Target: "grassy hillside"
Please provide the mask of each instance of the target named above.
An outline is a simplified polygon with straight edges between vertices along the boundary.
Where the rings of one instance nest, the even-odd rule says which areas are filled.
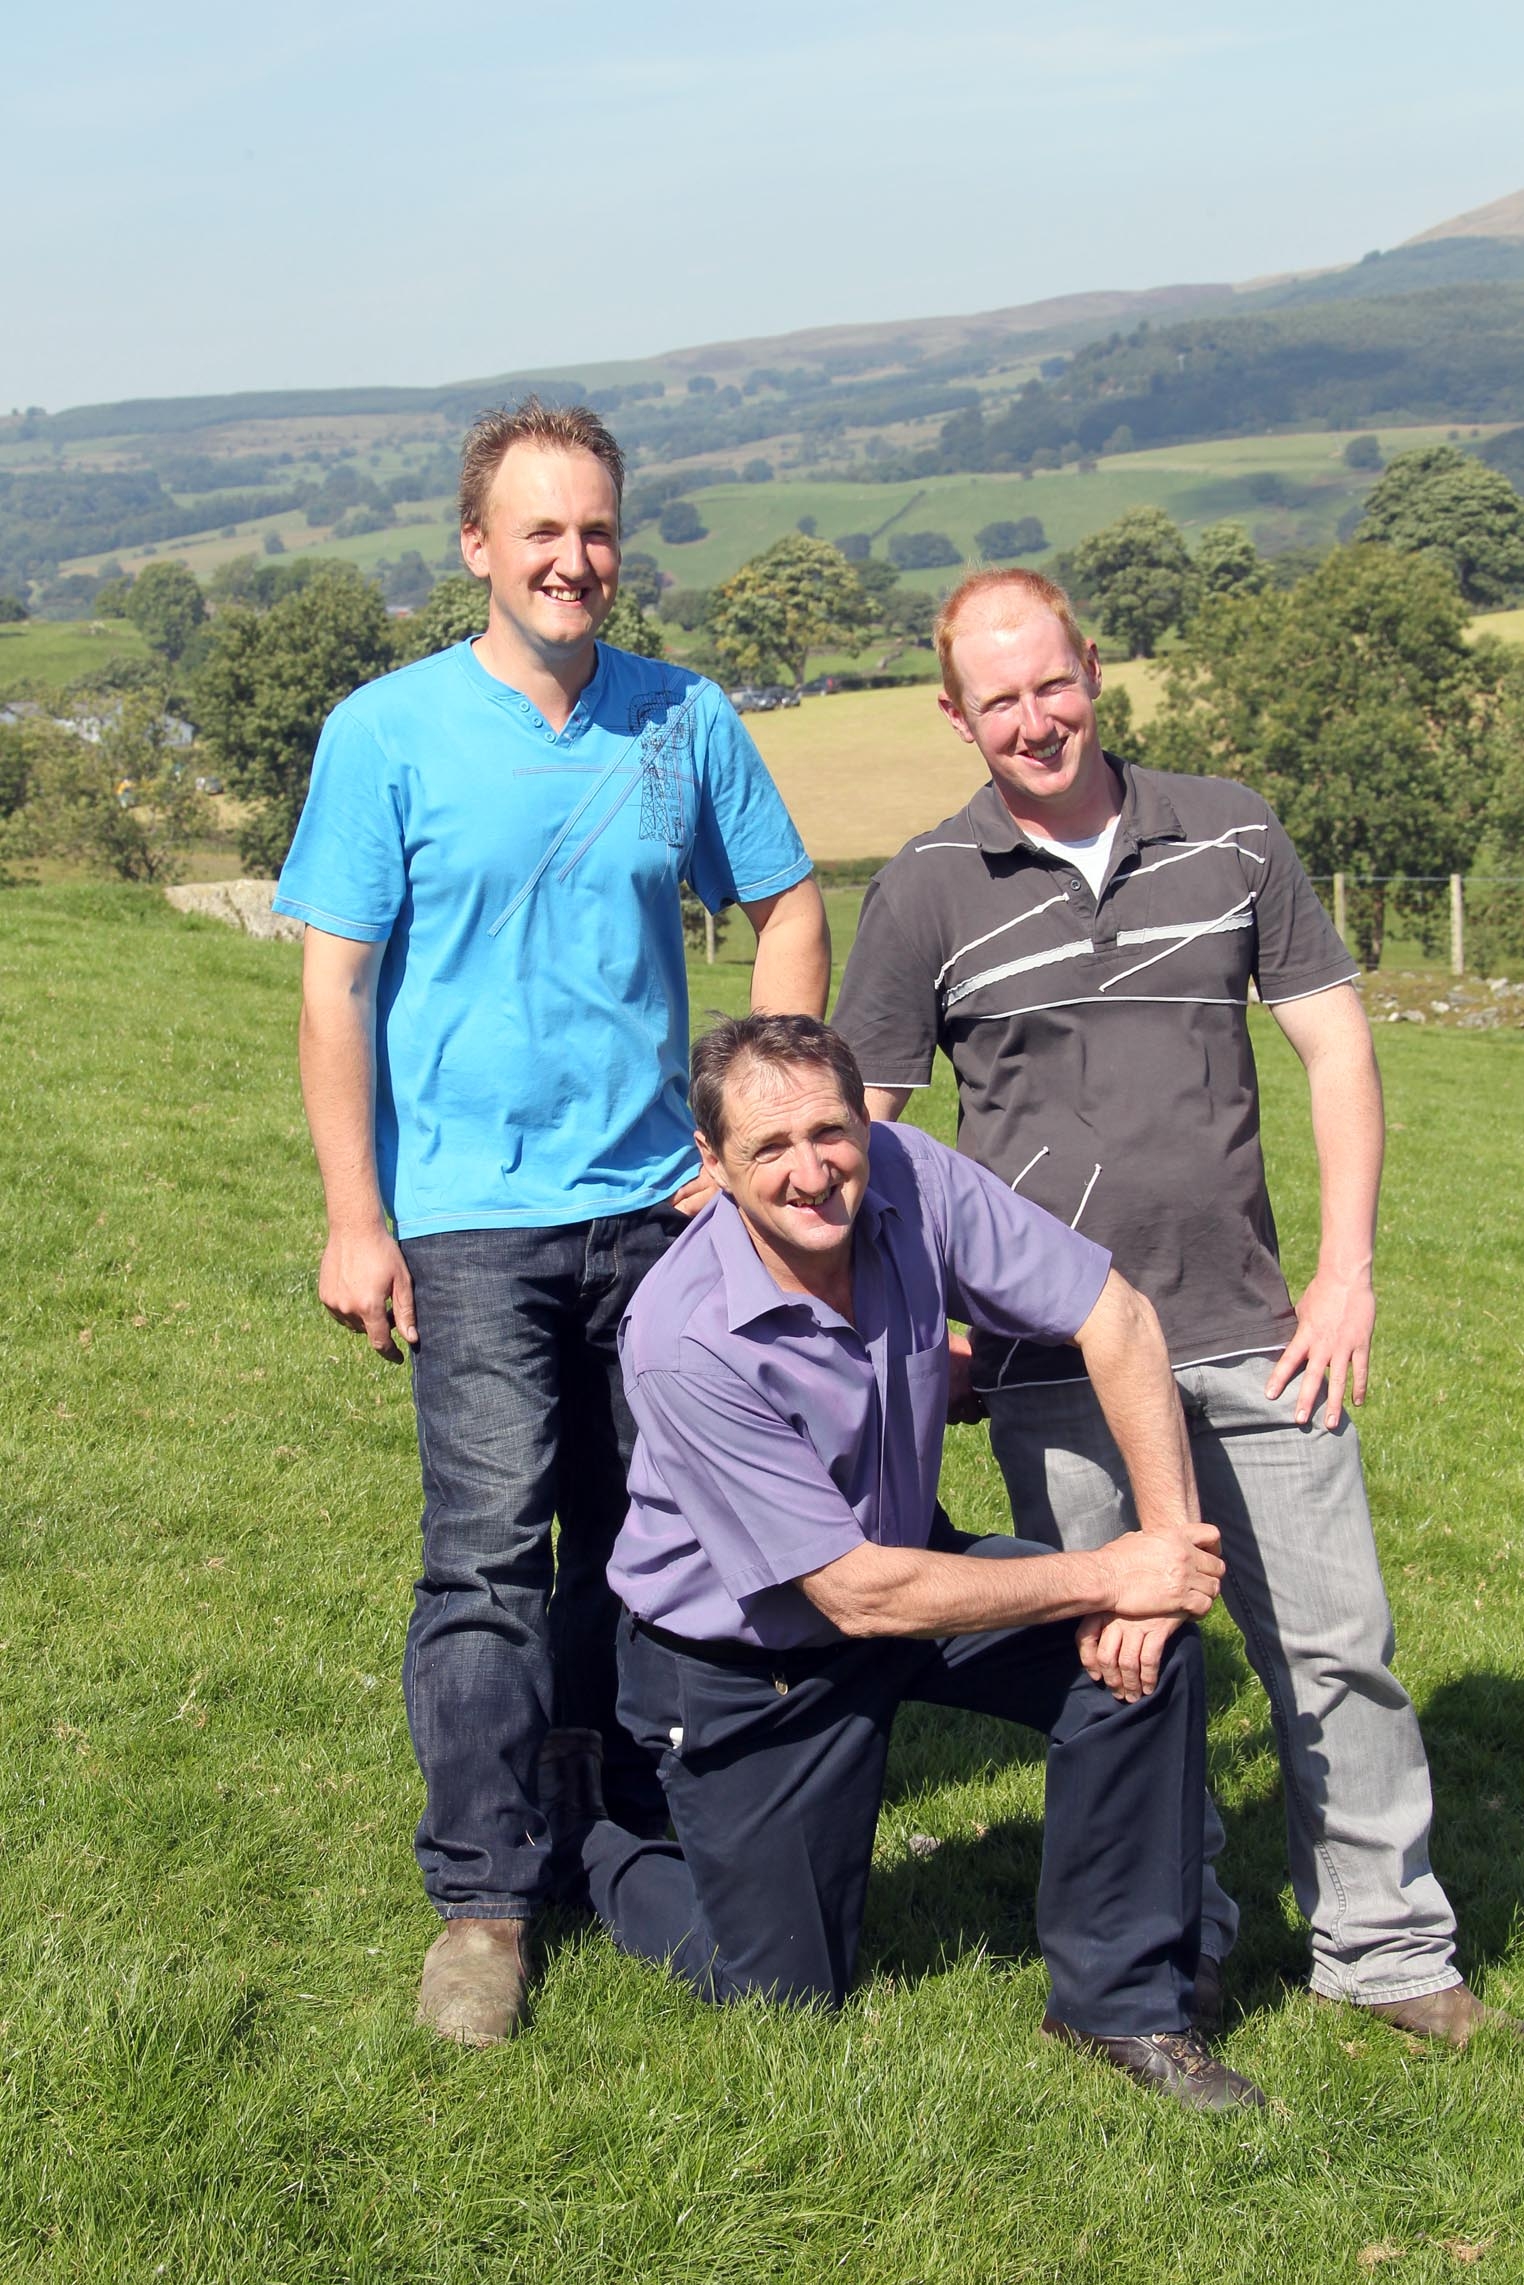
[[[1014,2284],[1347,2285],[1377,2270],[1420,2282],[1524,2275],[1517,2160],[1524,2050],[1484,2035],[1467,2054],[1434,2053],[1305,1993],[1306,1940],[1284,1881],[1282,1815],[1267,1706],[1221,1613],[1207,1624],[1212,1761],[1244,1931],[1230,1970],[1228,2056],[1272,2094],[1264,2113],[1194,2118],[1037,2039],[1046,1981],[1031,1938],[1043,1788],[1035,1740],[979,1720],[913,1710],[896,1727],[869,1894],[861,1986],[838,2018],[702,2008],[580,1923],[553,1923],[528,2035],[489,2055],[454,2050],[411,2028],[419,1961],[434,1930],[410,1855],[419,1794],[397,1679],[421,1503],[407,1380],[325,1319],[312,1292],[322,1213],[292,1068],[299,953],[177,917],[147,894],[98,891],[0,896],[0,1183],[26,1210],[13,1219],[0,1429],[5,2005],[0,2026],[0,2276],[19,2285],[340,2285],[1010,2285]],[[1524,1610],[1513,1524],[1524,1490],[1515,1304],[1524,1256],[1517,1164],[1524,1040],[1397,1027],[1381,1036],[1391,1119],[1381,1331],[1363,1437],[1406,1682],[1424,1719],[1437,1787],[1436,1862],[1461,1915],[1463,1967],[1497,2005],[1524,2007],[1519,1891],[1524,1849]],[[1314,1260],[1317,1208],[1301,1071],[1261,1017],[1268,1155],[1292,1277]],[[982,1428],[951,1435],[941,1489],[957,1523],[1004,1529],[1005,1508]],[[695,1004],[740,1006],[747,971],[737,962],[694,973]],[[939,1083],[916,1115],[946,1136],[953,1106]]]
[[[137,659],[147,656],[147,646],[137,628],[126,621],[84,622],[33,621],[15,625],[0,625],[0,692],[28,682],[56,690],[99,670],[116,658]]]

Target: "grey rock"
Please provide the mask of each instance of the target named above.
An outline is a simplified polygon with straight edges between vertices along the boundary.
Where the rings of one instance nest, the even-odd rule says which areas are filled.
[[[241,879],[222,882],[178,885],[166,889],[166,898],[177,910],[216,919],[258,939],[299,942],[304,934],[304,923],[291,917],[274,913],[271,908],[276,886],[274,879]]]

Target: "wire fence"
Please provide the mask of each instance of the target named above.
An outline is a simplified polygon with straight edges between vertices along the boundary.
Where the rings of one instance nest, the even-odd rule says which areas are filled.
[[[1502,961],[1516,962],[1524,951],[1524,874],[1372,875],[1341,872],[1310,876],[1332,915],[1339,936],[1366,968],[1379,966],[1383,945],[1390,936],[1416,943],[1428,958],[1437,961],[1447,957],[1451,974],[1458,976]]]

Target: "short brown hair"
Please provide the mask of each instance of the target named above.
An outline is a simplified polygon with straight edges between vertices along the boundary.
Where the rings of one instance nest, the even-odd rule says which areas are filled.
[[[506,453],[516,444],[532,444],[543,449],[588,452],[607,470],[618,498],[621,502],[626,464],[620,446],[599,417],[587,406],[547,406],[532,394],[514,408],[502,407],[480,414],[468,431],[462,449],[459,491],[460,527],[485,531],[490,490]]]
[[[696,1126],[716,1153],[723,1148],[726,1130],[725,1087],[737,1065],[746,1062],[773,1069],[802,1064],[830,1071],[850,1112],[865,1124],[869,1121],[864,1085],[854,1054],[844,1038],[828,1025],[804,1015],[751,1014],[743,1018],[724,1019],[694,1044],[691,1062],[690,1101]]]
[[[959,693],[952,665],[952,648],[959,620],[969,606],[986,596],[1009,596],[1012,620],[1045,612],[1060,621],[1077,661],[1082,661],[1087,645],[1066,590],[1037,571],[1014,568],[981,570],[966,577],[943,602],[934,625],[934,639],[946,692],[955,700]]]

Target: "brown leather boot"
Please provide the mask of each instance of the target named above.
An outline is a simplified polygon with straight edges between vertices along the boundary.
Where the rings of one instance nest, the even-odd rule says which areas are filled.
[[[1485,2006],[1462,1981],[1441,1990],[1400,2001],[1360,2003],[1363,2012],[1379,2018],[1415,2036],[1463,2048],[1475,2032],[1483,2027],[1503,2031],[1516,2038],[1524,2038],[1524,2024],[1502,2011]]]
[[[461,1917],[450,1919],[426,1953],[416,2020],[442,2037],[468,2047],[483,2048],[512,2037],[524,2020],[531,1969],[527,1921]]]
[[[1260,2089],[1214,2056],[1194,2029],[1127,2036],[1103,2036],[1083,2034],[1050,2015],[1040,2025],[1041,2036],[1076,2048],[1120,2069],[1141,2085],[1167,2095],[1184,2107],[1219,2112],[1242,2107],[1265,2107],[1266,2098]]]

